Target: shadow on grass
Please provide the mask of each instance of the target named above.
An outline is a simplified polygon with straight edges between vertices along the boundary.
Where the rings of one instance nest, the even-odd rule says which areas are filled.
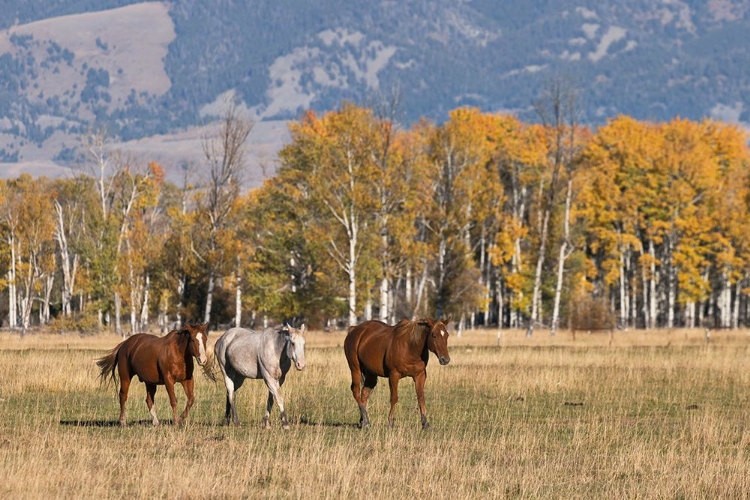
[[[317,427],[345,428],[349,427],[352,428],[357,428],[359,427],[358,423],[354,422],[343,422],[321,421],[317,421],[311,420],[305,417],[299,417],[298,423],[301,425]]]
[[[118,420],[60,420],[60,426],[83,427],[120,427],[120,424]],[[147,424],[150,425],[152,424],[150,420],[140,420],[142,421],[129,422],[129,425],[143,426]]]
[[[119,420],[60,420],[60,426],[83,427],[97,427],[101,428],[116,427],[120,427]],[[127,422],[127,427],[154,427],[150,419],[142,419],[144,420],[130,421]],[[190,421],[180,425],[177,427],[191,426],[212,427],[216,427],[219,425],[209,422]],[[164,420],[160,422],[160,426],[173,426],[173,422],[170,420]]]

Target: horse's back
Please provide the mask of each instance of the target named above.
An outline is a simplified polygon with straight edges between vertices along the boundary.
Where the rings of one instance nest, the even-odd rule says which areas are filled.
[[[118,364],[127,366],[131,376],[136,375],[144,382],[159,384],[163,384],[163,378],[160,373],[159,362],[159,358],[162,352],[163,337],[158,337],[154,335],[143,333],[137,333],[122,342],[117,354]]]
[[[158,338],[150,334],[138,333],[129,337],[121,343],[118,352],[118,359],[122,360],[126,359],[132,362],[135,360],[138,365],[143,361],[147,361],[152,358],[152,354],[155,350],[152,342]]]
[[[224,361],[226,353],[228,347],[237,336],[241,336],[244,332],[248,332],[248,330],[238,327],[234,327],[224,332],[217,340],[214,345],[214,352],[220,362]]]
[[[262,332],[258,332],[242,328],[236,327],[228,330],[218,339],[215,345],[215,353],[219,362],[224,369],[234,371],[247,378],[259,378],[259,357],[261,352],[262,342]]]
[[[385,355],[389,348],[393,339],[393,326],[387,324],[377,320],[370,320],[350,328],[344,342],[344,349],[350,369],[360,368],[358,370],[369,372],[379,376],[386,376],[387,372],[384,362]]]

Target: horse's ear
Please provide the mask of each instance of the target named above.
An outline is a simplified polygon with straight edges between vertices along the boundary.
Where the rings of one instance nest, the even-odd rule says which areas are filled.
[[[448,318],[443,321],[444,324],[447,325],[452,321],[452,315],[449,315]]]
[[[300,327],[299,331],[300,331],[301,334],[305,334],[306,330],[306,325],[303,323]]]

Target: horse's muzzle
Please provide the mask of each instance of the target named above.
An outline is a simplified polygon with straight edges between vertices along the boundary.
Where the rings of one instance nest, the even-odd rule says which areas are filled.
[[[306,363],[304,362],[295,362],[295,368],[299,371],[301,371],[306,367]]]
[[[440,356],[439,358],[439,362],[441,365],[445,365],[449,364],[450,360],[450,357],[446,357]]]

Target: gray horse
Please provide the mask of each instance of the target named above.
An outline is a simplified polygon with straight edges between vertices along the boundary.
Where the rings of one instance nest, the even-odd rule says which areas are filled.
[[[269,420],[271,410],[275,398],[280,410],[282,426],[285,430],[289,428],[280,389],[293,362],[297,370],[303,370],[306,364],[304,351],[305,341],[303,335],[306,330],[304,323],[299,330],[286,325],[278,329],[267,328],[260,332],[235,327],[228,330],[215,342],[214,351],[223,375],[227,391],[226,406],[224,423],[228,425],[230,421],[230,412],[234,425],[240,425],[235,402],[235,394],[246,378],[255,379],[263,378],[269,391],[265,416],[263,420],[265,429],[270,427]]]

